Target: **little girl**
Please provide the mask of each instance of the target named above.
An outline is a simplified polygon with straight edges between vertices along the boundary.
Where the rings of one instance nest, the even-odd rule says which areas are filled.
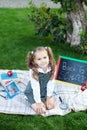
[[[33,108],[33,110],[39,114],[42,114],[46,112],[46,109],[53,109],[55,106],[55,102],[53,98],[52,99],[52,95],[54,88],[54,83],[53,79],[55,70],[55,62],[54,60],[52,51],[50,47],[40,47],[36,48],[33,52],[29,52],[27,56],[27,64],[30,70],[29,71],[29,81],[27,86],[25,92],[24,92],[30,103],[32,108]]]

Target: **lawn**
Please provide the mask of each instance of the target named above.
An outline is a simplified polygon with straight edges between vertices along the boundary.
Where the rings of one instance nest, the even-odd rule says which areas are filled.
[[[29,8],[21,9],[12,9],[0,8],[0,56],[1,54],[0,61],[0,69],[16,69],[25,70],[29,69],[26,66],[26,56],[28,51],[30,50],[32,51],[35,47],[40,46],[49,46],[52,48],[56,62],[57,62],[58,56],[61,55],[87,60],[87,56],[83,56],[83,55],[77,53],[74,49],[69,47],[68,45],[61,43],[55,43],[51,41],[51,39],[46,38],[44,39],[35,35],[34,28],[34,24],[29,21],[28,14],[30,13],[30,9]],[[63,116],[52,116],[48,117],[36,116],[18,115],[2,114],[1,112],[0,117],[0,129],[5,130],[51,130],[85,130],[87,127],[87,118],[86,111],[80,112],[73,112],[67,115]]]

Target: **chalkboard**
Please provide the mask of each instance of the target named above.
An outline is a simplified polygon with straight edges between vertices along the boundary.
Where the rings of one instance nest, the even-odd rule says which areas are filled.
[[[55,80],[63,81],[66,82],[79,85],[84,85],[87,79],[87,61],[83,60],[81,60],[73,58],[63,56],[59,56],[58,61],[58,63],[56,69]]]

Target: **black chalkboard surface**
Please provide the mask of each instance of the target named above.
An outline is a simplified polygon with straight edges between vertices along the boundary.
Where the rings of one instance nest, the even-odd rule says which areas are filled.
[[[80,60],[73,58],[63,56],[59,56],[58,61],[57,67],[56,69],[55,80],[58,80],[66,82],[75,84],[80,85],[84,85],[87,79],[87,61],[83,60]]]

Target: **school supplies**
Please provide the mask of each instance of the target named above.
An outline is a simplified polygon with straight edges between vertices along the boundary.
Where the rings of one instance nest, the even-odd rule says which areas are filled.
[[[19,86],[18,86],[16,82],[12,80],[13,81],[10,81],[3,86],[4,89],[7,94],[7,95],[10,99],[19,94],[20,92]]]
[[[5,80],[18,78],[17,74],[18,73],[9,71],[6,73],[2,73],[1,76],[1,80]]]

